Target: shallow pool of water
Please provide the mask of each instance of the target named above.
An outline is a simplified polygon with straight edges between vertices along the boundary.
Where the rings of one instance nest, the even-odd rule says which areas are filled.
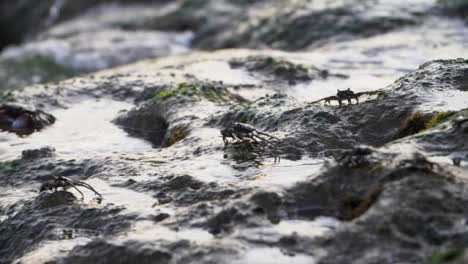
[[[151,143],[141,139],[130,137],[126,133],[111,122],[116,117],[120,111],[129,109],[134,106],[130,103],[115,101],[104,99],[89,99],[73,105],[70,109],[58,109],[51,112],[57,119],[56,123],[51,126],[29,136],[24,137],[20,137],[14,134],[6,132],[0,132],[0,161],[18,158],[23,150],[31,149],[35,149],[46,146],[50,146],[56,148],[57,154],[66,155],[77,155],[81,154],[86,155],[99,153],[120,152],[138,152],[151,149]]]

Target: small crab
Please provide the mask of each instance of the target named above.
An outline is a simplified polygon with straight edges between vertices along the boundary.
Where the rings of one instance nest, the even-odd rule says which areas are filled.
[[[332,100],[339,101],[337,96],[328,96],[330,97],[326,97],[320,100],[320,101],[324,101],[325,104],[328,104],[326,103],[330,104]]]
[[[324,102],[324,104],[330,104],[332,100],[333,101],[337,101],[341,107],[343,99],[344,100],[348,100],[348,104],[352,104],[351,98],[356,100],[356,104],[359,104],[359,97],[366,95],[369,96],[378,96],[381,94],[385,94],[385,90],[365,91],[356,93],[349,88],[346,90],[339,90],[338,88],[336,96],[330,96],[311,102],[311,104],[320,103],[320,102]]]
[[[221,134],[223,138],[224,143],[227,144],[228,142],[227,138],[237,139],[241,141],[245,141],[245,139],[249,139],[257,143],[275,144],[271,141],[275,140],[279,140],[278,138],[270,135],[264,132],[258,130],[254,127],[248,124],[235,122],[230,126],[221,130]]]
[[[28,134],[52,124],[56,121],[55,117],[41,110],[30,110],[23,106],[15,104],[2,104],[0,107],[0,129],[21,134]]]
[[[337,98],[340,106],[341,104],[342,106],[342,100],[347,100],[349,104],[353,103],[350,100],[354,98],[356,101],[358,105],[359,103],[359,96],[351,90],[349,88],[346,90],[337,90]]]
[[[68,177],[59,176],[54,180],[50,182],[47,182],[41,185],[40,190],[40,192],[51,190],[57,191],[59,187],[60,188],[61,188],[66,191],[66,190],[70,188],[74,188],[77,192],[81,194],[82,200],[84,200],[84,194],[76,187],[78,186],[86,188],[90,190],[96,194],[97,196],[98,197],[94,199],[100,204],[101,203],[103,199],[101,194],[95,190],[92,186],[86,183],[81,181],[77,181],[67,178]]]
[[[261,131],[250,125],[243,123],[236,122],[231,125],[221,130],[221,134],[223,138],[224,143],[227,144],[229,143],[228,138],[233,138],[231,139],[237,140],[241,143],[248,143],[252,141],[264,147],[268,146],[274,148],[274,152],[277,153],[277,148],[276,144],[279,140],[278,138]],[[280,159],[278,155],[274,154],[275,162]]]

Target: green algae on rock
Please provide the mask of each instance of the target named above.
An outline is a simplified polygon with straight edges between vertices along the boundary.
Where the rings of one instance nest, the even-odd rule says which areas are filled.
[[[439,112],[435,113],[431,119],[425,124],[425,129],[429,129],[442,123],[446,121],[452,116],[456,113],[455,112],[447,111],[443,112]]]
[[[12,169],[19,165],[21,162],[21,160],[19,159],[15,159],[15,160],[0,162],[0,171],[3,171]]]
[[[166,146],[171,146],[182,140],[187,136],[190,131],[190,126],[188,125],[179,125],[175,127],[168,133],[169,136],[165,144],[162,145]]]
[[[235,102],[244,103],[248,101],[239,96],[231,93],[228,89],[221,84],[211,83],[205,83],[201,82],[197,83],[183,83],[179,83],[175,89],[163,91],[159,92],[156,96],[156,99],[163,99],[168,98],[174,96],[184,96],[194,98],[205,99],[211,102],[216,103],[224,103]]]

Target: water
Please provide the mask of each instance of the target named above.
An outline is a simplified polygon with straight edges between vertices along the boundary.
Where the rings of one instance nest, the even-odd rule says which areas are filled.
[[[114,125],[111,121],[116,118],[120,111],[129,109],[134,106],[129,103],[116,101],[105,99],[88,99],[76,104],[67,109],[57,109],[49,112],[58,119],[55,124],[29,136],[23,137],[19,137],[15,134],[4,132],[0,132],[0,161],[10,160],[19,157],[23,150],[40,148],[46,146],[50,146],[55,148],[58,155],[62,156],[102,154],[113,152],[138,152],[153,149],[150,143],[141,139],[129,137],[126,132]]]

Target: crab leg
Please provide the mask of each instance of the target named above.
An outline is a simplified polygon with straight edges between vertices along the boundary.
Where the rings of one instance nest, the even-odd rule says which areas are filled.
[[[260,144],[264,142],[260,142],[255,139],[256,134],[255,136],[255,134],[251,134],[250,136],[249,134],[249,138],[253,140],[254,142]]]
[[[97,195],[102,198],[102,195],[99,193],[91,186],[90,185],[83,182],[75,181],[73,181],[73,184],[80,186],[81,186],[88,189],[92,191]]]
[[[70,183],[70,186],[74,188],[77,192],[79,192],[82,198],[80,199],[83,200],[84,200],[84,195],[74,184]]]
[[[278,140],[280,139],[276,137],[266,133],[260,131],[256,131],[258,134],[263,135],[269,138]]]
[[[259,135],[255,135],[256,137],[262,140],[262,142],[266,144],[270,144],[272,146],[276,147],[276,145],[267,139],[262,137],[262,136]]]

